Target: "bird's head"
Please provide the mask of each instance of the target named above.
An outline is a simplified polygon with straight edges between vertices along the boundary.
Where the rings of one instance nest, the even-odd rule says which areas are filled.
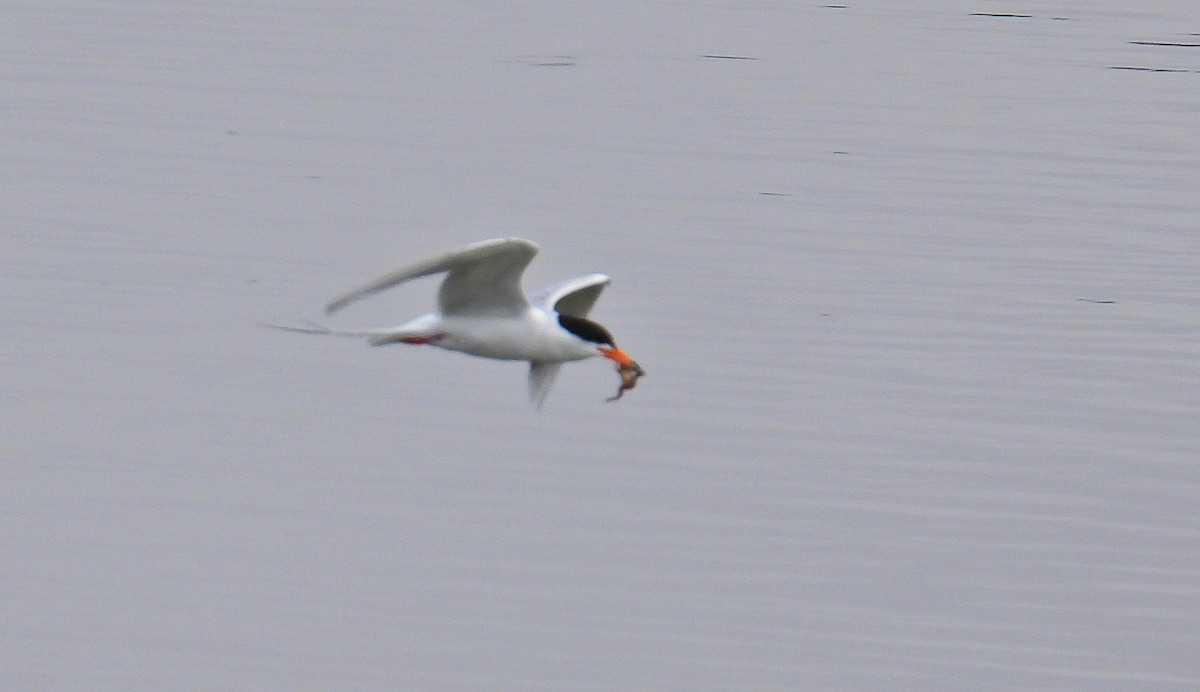
[[[632,358],[616,345],[615,340],[610,331],[598,323],[585,318],[559,314],[558,319],[561,326],[566,330],[582,340],[595,345],[600,355],[617,363],[620,369],[634,371],[638,376],[645,375],[644,371]]]

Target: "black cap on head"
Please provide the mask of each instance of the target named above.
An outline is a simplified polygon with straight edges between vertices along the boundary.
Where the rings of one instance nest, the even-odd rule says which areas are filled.
[[[601,345],[616,346],[615,341],[611,333],[604,327],[597,323],[587,319],[568,315],[558,314],[558,321],[563,328],[585,341]]]

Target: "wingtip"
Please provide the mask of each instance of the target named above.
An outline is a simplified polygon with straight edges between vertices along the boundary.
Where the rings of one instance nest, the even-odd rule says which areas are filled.
[[[529,389],[529,399],[535,411],[541,411],[548,396],[549,391],[546,389],[540,391],[535,381],[531,377]]]
[[[356,293],[341,296],[331,301],[324,306],[324,310],[325,314],[329,315],[341,310],[361,297],[356,290]]]
[[[301,320],[308,326],[302,327],[285,325],[263,322],[257,322],[259,326],[270,329],[295,333],[326,335],[335,334],[330,328],[307,320]]]

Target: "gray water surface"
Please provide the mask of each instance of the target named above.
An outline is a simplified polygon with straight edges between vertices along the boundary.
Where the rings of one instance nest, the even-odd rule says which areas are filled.
[[[1200,688],[1200,193],[1200,48],[1194,3],[987,4],[919,3],[464,3],[16,3],[5,7],[0,286],[3,476],[0,480],[0,684],[4,689],[1177,690]],[[471,241],[511,234],[542,244],[527,277],[531,288],[595,270],[614,276],[595,312],[650,374],[617,404],[605,404],[618,379],[600,360],[566,367],[543,412],[527,405],[523,367],[414,347],[383,348],[264,330],[255,323],[318,318],[324,300],[385,271]],[[431,306],[437,282],[411,284],[336,315],[335,328],[396,324]]]

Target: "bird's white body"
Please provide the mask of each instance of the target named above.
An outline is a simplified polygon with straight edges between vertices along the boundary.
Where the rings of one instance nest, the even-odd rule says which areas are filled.
[[[396,327],[351,332],[330,330],[323,327],[285,329],[302,332],[367,337],[373,346],[397,343],[423,344],[491,359],[530,361],[530,395],[540,408],[550,389],[562,363],[602,356],[619,363],[624,382],[632,372],[632,382],[645,372],[615,344],[609,331],[585,318],[610,278],[601,273],[589,274],[551,286],[527,298],[519,283],[523,272],[538,250],[536,244],[516,237],[478,242],[396,271],[344,295],[327,304],[327,313],[336,311],[360,299],[412,279],[435,274],[447,274],[438,291],[438,309]]]
[[[523,313],[513,317],[478,317],[444,316],[439,313],[429,313],[372,338],[372,343],[379,344],[401,342],[407,337],[421,339],[423,343],[445,349],[491,359],[539,362],[564,362],[587,359],[598,355],[596,345],[582,341],[562,328],[554,315],[544,309],[531,306]]]

